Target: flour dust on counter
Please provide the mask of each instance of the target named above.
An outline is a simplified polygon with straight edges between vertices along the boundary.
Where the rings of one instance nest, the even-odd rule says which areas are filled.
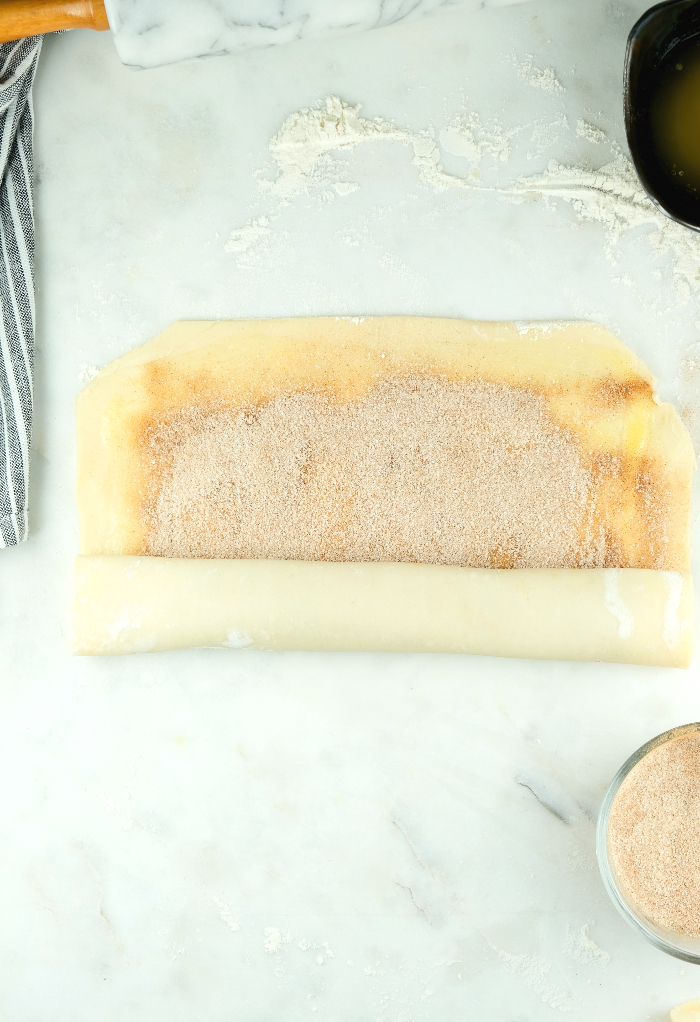
[[[578,963],[587,964],[594,964],[601,967],[607,966],[611,960],[611,954],[599,946],[590,935],[590,929],[591,923],[586,923],[577,932],[567,927],[567,936],[562,950],[565,955]]]
[[[607,137],[604,131],[593,124],[582,118],[578,118],[576,128],[576,134],[577,136],[595,144],[601,144],[608,141]]]
[[[97,366],[85,362],[81,362],[79,366],[78,381],[82,386],[84,386],[91,382],[98,374],[100,370]]]
[[[680,367],[676,382],[679,398],[679,415],[687,428],[696,451],[700,451],[700,341],[696,341],[683,352]],[[700,321],[696,325],[700,330]]]
[[[527,54],[526,59],[523,63],[519,65],[518,70],[520,77],[526,81],[528,85],[552,93],[562,93],[566,90],[559,80],[553,67],[538,68],[533,64],[534,58],[532,54]]]
[[[348,197],[360,187],[358,183],[339,179],[348,170],[333,159],[334,152],[340,154],[369,143],[397,143],[408,147],[421,185],[437,193],[456,192],[476,193],[510,202],[540,199],[554,212],[556,199],[571,204],[580,220],[601,224],[605,234],[604,253],[609,262],[615,263],[617,247],[626,233],[651,228],[645,236],[655,256],[669,255],[678,300],[687,303],[700,287],[700,235],[667,218],[646,194],[628,157],[596,126],[579,117],[574,135],[594,144],[610,144],[614,158],[598,168],[571,166],[552,159],[544,173],[520,177],[505,186],[486,184],[477,169],[486,155],[499,163],[509,160],[513,139],[530,132],[530,139],[541,142],[540,155],[569,125],[561,111],[550,120],[505,129],[497,120],[486,124],[475,111],[460,113],[441,129],[411,130],[380,117],[369,119],[360,116],[361,104],[352,105],[333,95],[315,107],[302,109],[290,115],[268,145],[277,177],[267,178],[263,167],[258,172],[258,188],[276,200],[271,209],[231,232],[225,249],[244,258],[261,240],[270,238],[272,222],[281,218],[284,208],[300,196],[315,192],[322,203]],[[551,69],[535,72],[526,60],[528,81],[556,95],[563,90]],[[471,169],[464,177],[444,170],[443,152],[465,159]]]
[[[240,924],[235,917],[229,904],[215,897],[212,899],[214,904],[218,908],[220,917],[227,926],[231,932],[237,932],[240,928]]]
[[[538,995],[542,1002],[551,1009],[567,1012],[574,1010],[579,1006],[577,1000],[568,990],[557,983],[557,970],[548,959],[534,953],[514,954],[501,949],[493,948],[499,959],[508,970],[521,978],[524,986]]]

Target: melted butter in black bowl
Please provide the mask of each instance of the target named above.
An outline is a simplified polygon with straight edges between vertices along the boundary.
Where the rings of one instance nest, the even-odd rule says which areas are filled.
[[[660,64],[657,88],[650,98],[650,140],[659,158],[661,170],[677,180],[669,182],[669,186],[675,186],[680,201],[685,197],[696,201],[700,192],[700,35],[675,46]]]
[[[628,44],[625,73],[625,114],[628,142],[637,171],[647,192],[672,218],[696,230],[700,230],[700,0],[671,0],[647,11],[632,29]]]

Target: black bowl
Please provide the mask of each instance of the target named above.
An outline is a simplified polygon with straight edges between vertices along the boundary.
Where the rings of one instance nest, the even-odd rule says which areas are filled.
[[[700,231],[700,200],[690,196],[675,185],[654,147],[650,125],[650,104],[659,76],[662,62],[676,46],[700,34],[700,0],[666,0],[647,11],[633,27],[628,38],[624,74],[624,107],[626,134],[633,161],[643,187],[655,203],[672,219],[692,229]]]

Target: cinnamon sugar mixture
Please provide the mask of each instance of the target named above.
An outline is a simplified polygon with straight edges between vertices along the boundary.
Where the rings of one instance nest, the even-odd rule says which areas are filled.
[[[653,921],[675,932],[691,937],[700,937],[700,732],[691,732],[651,751],[633,768],[623,782],[613,802],[608,825],[608,845],[611,862],[620,883],[634,903]]]
[[[485,383],[454,384],[435,378],[394,379],[382,382],[360,399],[342,405],[323,394],[296,391],[242,410],[184,409],[151,427],[143,449],[159,482],[144,508],[148,531],[145,553],[166,557],[261,558],[343,561],[400,561],[486,567],[535,567],[604,566],[605,542],[584,538],[591,500],[591,477],[581,464],[574,436],[557,426],[548,415],[544,398],[529,391]]]

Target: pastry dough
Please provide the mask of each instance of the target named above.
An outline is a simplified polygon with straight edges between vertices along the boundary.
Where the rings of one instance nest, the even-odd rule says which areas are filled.
[[[693,1000],[695,1001],[685,1003],[671,1010],[670,1015],[670,1022],[700,1022],[700,1000]]]
[[[250,636],[251,645],[278,648],[457,650],[515,656],[598,659],[683,665],[690,657],[689,515],[693,449],[672,406],[657,401],[650,372],[624,345],[597,324],[512,324],[405,318],[176,323],[157,338],[106,367],[78,397],[78,500],[81,534],[74,619],[74,652],[103,653],[229,643],[228,634]],[[208,467],[207,438],[234,445],[223,466]],[[411,444],[425,427],[425,451],[411,452]],[[364,468],[352,445],[372,449]],[[372,458],[388,464],[378,481]],[[407,505],[395,513],[388,492]],[[459,433],[462,410],[473,416]],[[123,588],[131,576],[138,598]]]
[[[72,650],[78,654],[134,653],[201,646],[293,650],[477,653],[483,655],[570,660],[595,660],[682,667],[688,665],[691,652],[692,587],[689,578],[678,573],[639,569],[469,569],[438,565],[256,560],[223,560],[85,556],[77,558]]]

